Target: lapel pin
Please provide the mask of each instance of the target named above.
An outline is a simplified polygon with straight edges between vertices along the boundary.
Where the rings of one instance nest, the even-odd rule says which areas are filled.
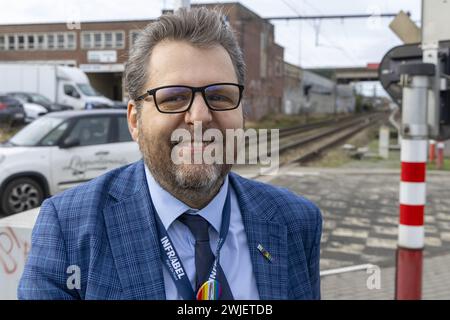
[[[269,252],[260,244],[258,244],[257,248],[261,253],[269,262],[273,262],[273,258]]]

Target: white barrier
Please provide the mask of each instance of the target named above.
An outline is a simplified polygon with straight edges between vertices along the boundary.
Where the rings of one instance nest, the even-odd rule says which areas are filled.
[[[31,244],[31,233],[39,212],[40,207],[31,210],[16,214],[9,217],[0,219],[0,300],[10,300],[17,299],[17,287],[24,268],[26,260]]]

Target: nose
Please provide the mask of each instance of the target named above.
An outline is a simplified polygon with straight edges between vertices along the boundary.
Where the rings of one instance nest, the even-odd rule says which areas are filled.
[[[190,108],[185,115],[185,120],[187,124],[192,125],[194,124],[194,121],[200,121],[203,123],[207,123],[212,121],[212,114],[205,101],[201,92],[195,92],[194,99]]]

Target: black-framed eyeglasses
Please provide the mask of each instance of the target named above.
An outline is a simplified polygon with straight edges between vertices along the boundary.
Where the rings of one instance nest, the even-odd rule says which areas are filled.
[[[181,113],[189,110],[193,102],[196,92],[201,92],[205,102],[209,109],[216,111],[226,111],[236,109],[239,105],[242,98],[242,94],[244,89],[244,85],[233,83],[215,83],[200,87],[195,87],[180,85],[172,85],[159,87],[149,90],[144,94],[138,97],[135,101],[143,100],[150,96],[153,96],[154,103],[159,112],[164,113]]]

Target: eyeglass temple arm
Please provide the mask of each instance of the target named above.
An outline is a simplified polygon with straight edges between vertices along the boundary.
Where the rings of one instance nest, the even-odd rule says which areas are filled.
[[[133,100],[138,101],[139,101],[143,100],[149,96],[150,94],[150,93],[148,90],[147,92]]]

